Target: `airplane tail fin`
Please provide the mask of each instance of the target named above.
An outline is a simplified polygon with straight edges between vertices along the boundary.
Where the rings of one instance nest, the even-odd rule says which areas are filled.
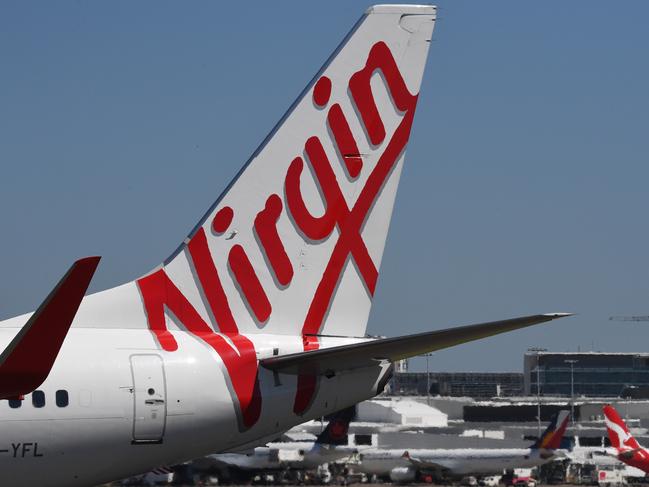
[[[316,445],[344,445],[348,444],[347,437],[350,423],[354,418],[356,414],[356,407],[354,406],[342,410],[331,416],[329,422],[326,427],[318,436],[316,440]]]
[[[322,335],[364,336],[376,283],[435,20],[435,7],[410,5],[384,5],[371,7],[363,16],[185,240],[165,264],[136,281],[151,330],[165,329],[170,321],[177,321],[190,330],[208,327],[225,334],[267,333],[303,336]],[[174,318],[165,321],[165,312]]]
[[[538,449],[553,450],[559,448],[568,425],[569,417],[569,412],[564,410],[558,412],[553,416],[549,425],[541,436],[531,447],[533,449]]]
[[[619,415],[615,408],[611,405],[605,405],[603,409],[605,420],[607,430],[612,447],[616,448],[618,451],[622,451],[639,448],[640,446],[636,439],[631,434],[626,424]]]
[[[369,8],[230,183],[174,253],[158,267],[139,279],[84,299],[76,321],[97,328],[149,328],[160,348],[171,353],[178,349],[177,333],[186,332],[204,341],[222,357],[241,409],[240,428],[247,428],[259,418],[261,403],[253,334],[285,335],[300,338],[304,350],[319,349],[321,335],[364,337],[368,319],[433,30],[437,9],[424,5],[380,5]],[[299,377],[294,410],[299,415],[307,409],[316,387],[314,377]],[[263,80],[272,73],[259,74],[260,90],[264,90]],[[254,107],[242,105],[241,109],[253,113]]]

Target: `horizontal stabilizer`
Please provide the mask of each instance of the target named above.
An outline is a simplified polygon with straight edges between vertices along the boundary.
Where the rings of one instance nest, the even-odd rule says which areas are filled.
[[[76,261],[37,310],[33,314],[0,356],[0,399],[16,397],[32,392],[42,384],[48,376],[99,262],[100,257],[88,257]]]
[[[334,371],[347,370],[371,366],[382,360],[395,361],[450,347],[464,343],[572,315],[568,313],[553,313],[528,316],[505,320],[465,326],[392,338],[387,338],[340,346],[273,357],[261,360],[261,366],[274,371],[290,374],[325,374]]]

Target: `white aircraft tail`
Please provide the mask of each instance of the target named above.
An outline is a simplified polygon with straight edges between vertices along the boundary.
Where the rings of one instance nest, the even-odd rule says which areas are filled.
[[[88,297],[76,318],[80,326],[107,327],[150,327],[163,348],[172,351],[176,343],[168,330],[185,329],[195,334],[215,331],[230,335],[260,333],[282,334],[305,337],[305,348],[320,335],[364,336],[377,278],[435,19],[434,6],[386,5],[369,9],[177,250],[160,266],[134,282]]]
[[[370,8],[231,183],[175,253],[159,269],[136,281],[150,321],[162,322],[165,305],[185,326],[199,318],[221,332],[364,336],[377,279],[397,187],[433,28],[434,8],[426,6],[379,6]]]

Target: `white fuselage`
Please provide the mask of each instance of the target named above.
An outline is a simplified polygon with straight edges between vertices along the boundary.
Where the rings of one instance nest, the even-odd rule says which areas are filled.
[[[149,330],[73,328],[66,339],[60,354],[47,380],[38,390],[44,392],[44,407],[34,407],[35,394],[29,394],[15,409],[16,401],[0,401],[0,485],[25,486],[87,486],[125,477],[157,467],[227,450],[282,431],[302,422],[343,408],[374,395],[379,380],[387,369],[378,366],[321,379],[310,407],[302,417],[292,413],[297,379],[292,375],[275,374],[260,367],[259,376],[262,411],[258,421],[248,429],[241,428],[222,362],[214,351],[185,332],[173,332],[180,348],[173,352],[161,351]],[[284,353],[303,350],[300,337],[255,335],[249,338],[254,341],[259,359],[272,355],[274,347]],[[0,347],[5,347],[18,331],[14,329],[0,329]],[[61,407],[56,405],[57,391],[67,391],[68,405]],[[353,340],[332,340],[328,346]]]
[[[271,443],[264,447],[258,447],[246,454],[242,453],[227,453],[211,455],[210,459],[217,463],[244,470],[266,470],[290,468],[315,468],[323,464],[351,456],[358,450],[354,447],[346,446],[322,445],[312,442],[282,442],[280,443]]]
[[[427,449],[407,450],[411,460],[404,456],[405,449],[367,450],[362,452],[359,456],[359,463],[358,470],[366,473],[384,476],[388,476],[393,469],[410,468],[417,470],[433,470],[451,476],[499,474],[506,470],[517,468],[530,468],[545,463],[553,458],[540,455],[539,450],[528,449]]]

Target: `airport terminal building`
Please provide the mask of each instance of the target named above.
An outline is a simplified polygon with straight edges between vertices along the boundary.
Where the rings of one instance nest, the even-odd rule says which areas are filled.
[[[529,351],[524,354],[523,372],[407,372],[407,365],[397,369],[391,382],[388,393],[396,396],[431,395],[478,398],[536,396],[538,392],[543,397],[593,397],[601,398],[612,397],[642,399],[649,398],[649,353],[556,352],[540,351]]]
[[[394,376],[391,389],[392,395],[432,395],[481,398],[523,396],[523,374],[514,372],[432,372],[428,374],[424,372],[397,372]]]
[[[603,353],[599,352],[569,353],[562,353],[542,351],[529,351],[524,356],[524,395],[560,396],[607,397],[621,397],[644,398],[649,397],[649,353]]]

